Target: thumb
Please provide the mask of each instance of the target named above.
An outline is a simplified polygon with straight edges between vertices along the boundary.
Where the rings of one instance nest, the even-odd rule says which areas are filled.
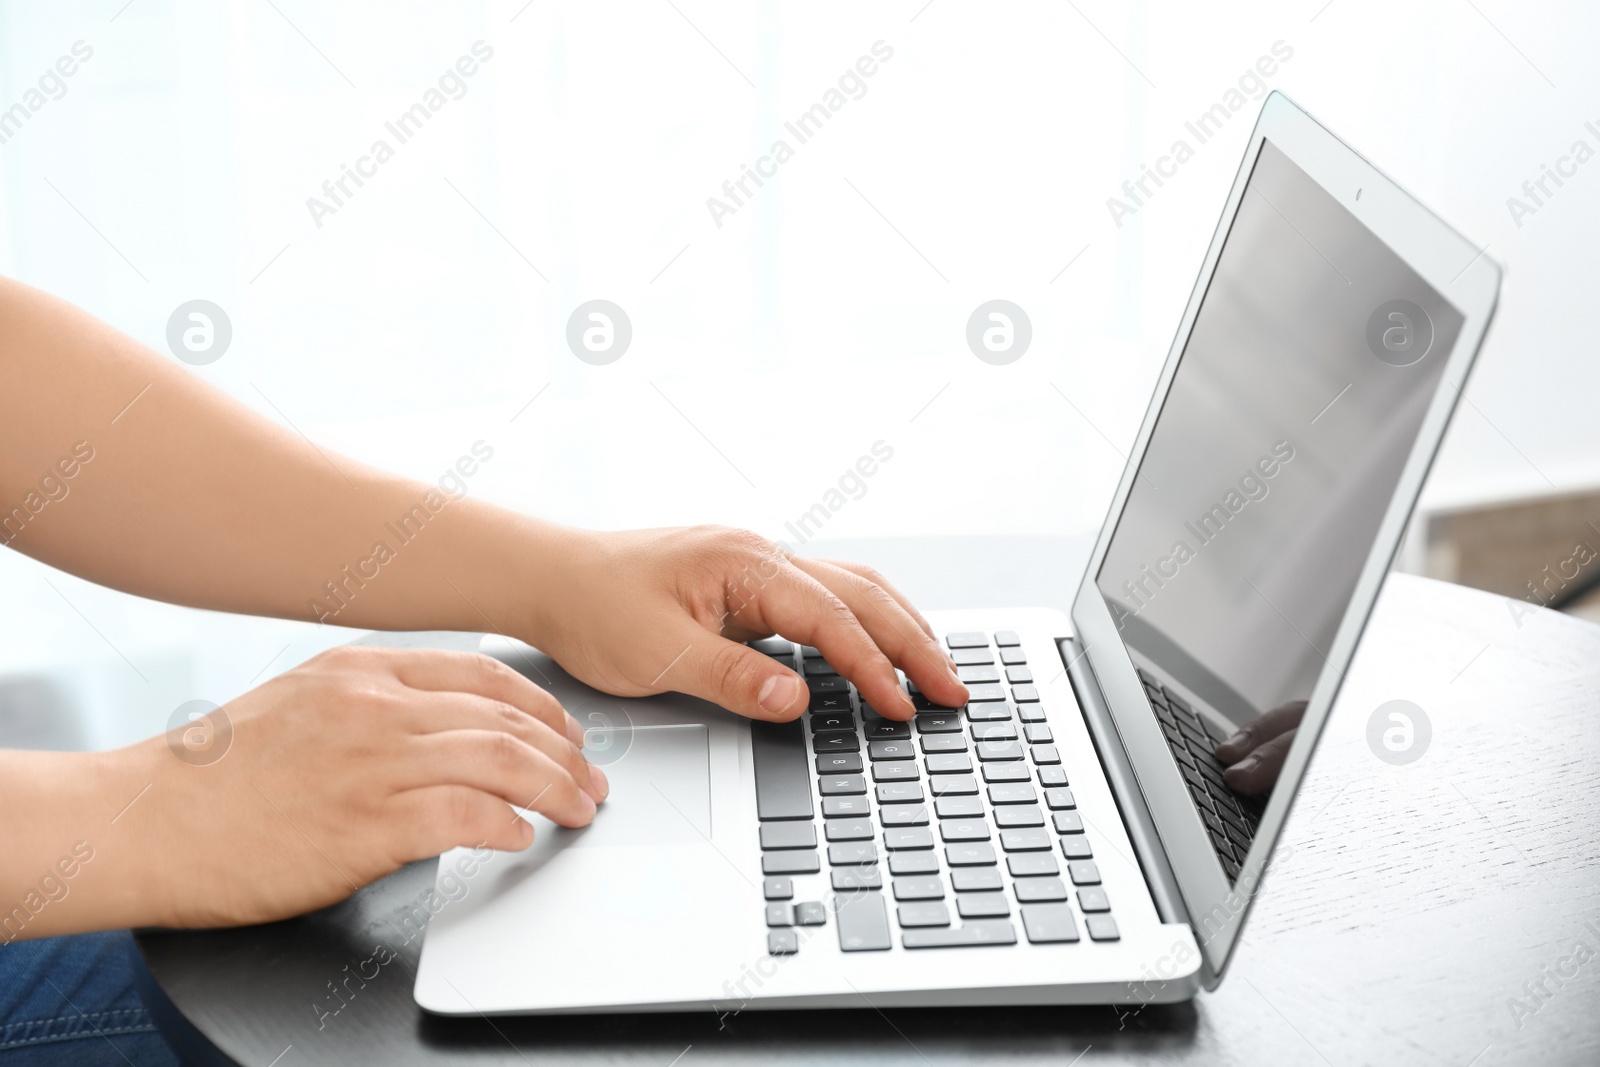
[[[688,627],[683,635],[685,651],[663,681],[674,689],[715,703],[737,714],[756,719],[775,721],[790,721],[802,714],[809,704],[809,690],[800,676],[770,657],[747,646],[694,627]]]

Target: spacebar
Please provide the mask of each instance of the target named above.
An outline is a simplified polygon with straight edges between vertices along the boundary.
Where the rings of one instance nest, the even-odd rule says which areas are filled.
[[[1016,943],[1015,931],[1009,919],[967,921],[962,927],[946,928],[921,928],[905,930],[902,935],[902,944],[906,949]]]
[[[813,814],[809,769],[803,725],[798,720],[786,723],[751,721],[751,733],[758,815],[759,820],[796,819],[811,819]]]

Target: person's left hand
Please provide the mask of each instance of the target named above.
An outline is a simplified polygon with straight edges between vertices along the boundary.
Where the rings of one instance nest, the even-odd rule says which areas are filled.
[[[1269,792],[1279,777],[1286,757],[1307,706],[1307,701],[1299,700],[1283,704],[1265,713],[1216,747],[1214,751],[1217,758],[1225,767],[1224,778],[1229,787],[1242,794],[1253,796]]]
[[[524,637],[585,683],[620,696],[640,696],[676,689],[752,718],[786,721],[803,714],[809,703],[808,685],[793,670],[742,643],[773,633],[818,648],[839,673],[855,684],[864,702],[885,717],[907,721],[916,713],[894,669],[898,666],[933,702],[956,707],[966,704],[967,692],[927,623],[892,585],[865,566],[795,557],[755,533],[717,526],[606,533],[571,531],[572,540],[562,546],[560,570],[547,580],[557,596],[535,606]]]

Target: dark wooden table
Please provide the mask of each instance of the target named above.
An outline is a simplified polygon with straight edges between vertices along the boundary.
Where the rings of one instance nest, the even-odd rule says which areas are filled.
[[[1222,988],[1187,1005],[1125,1009],[840,1010],[821,1012],[447,1019],[425,1016],[410,997],[420,942],[399,943],[394,920],[432,886],[433,862],[415,864],[331,908],[290,921],[245,929],[199,932],[141,931],[145,994],[168,1034],[195,1063],[287,1067],[310,1063],[631,1064],[661,1067],[707,1063],[1198,1063],[1495,1065],[1600,1061],[1600,628],[1562,615],[1512,612],[1503,598],[1422,579],[1391,577],[1288,824],[1274,867]],[[1040,538],[932,538],[834,543],[824,551],[876,564],[928,608],[1066,602],[1087,550],[1083,542]],[[1367,745],[1368,718],[1394,698],[1416,703],[1431,721],[1432,738],[1422,757],[1402,767],[1381,761]],[[324,994],[381,941],[397,954],[336,1016],[319,1017]]]

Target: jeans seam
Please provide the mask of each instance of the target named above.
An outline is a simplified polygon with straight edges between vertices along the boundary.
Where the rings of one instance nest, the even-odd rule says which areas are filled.
[[[15,1021],[0,1027],[0,1050],[4,1050],[68,1040],[80,1040],[88,1037],[118,1035],[152,1032],[156,1029],[143,1008],[109,1010],[92,1014],[82,1013],[45,1018]],[[43,1033],[28,1033],[42,1029]]]

